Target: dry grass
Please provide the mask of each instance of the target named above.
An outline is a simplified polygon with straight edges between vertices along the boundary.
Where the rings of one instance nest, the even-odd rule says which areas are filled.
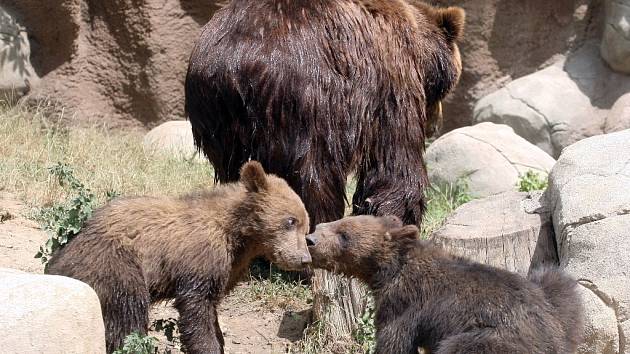
[[[207,163],[188,161],[179,158],[152,154],[144,151],[142,144],[143,132],[139,131],[119,132],[111,132],[104,126],[79,127],[70,129],[73,119],[59,119],[57,123],[46,118],[39,109],[27,109],[23,104],[11,105],[0,102],[0,189],[14,193],[32,207],[39,207],[59,202],[65,198],[64,191],[59,188],[54,178],[49,173],[47,168],[59,162],[67,163],[74,169],[76,177],[86,185],[96,196],[99,204],[105,201],[107,193],[112,192],[123,195],[175,195],[190,191],[191,189],[213,185],[212,167]]]
[[[275,309],[296,309],[301,307],[305,304],[312,302],[312,293],[307,281],[301,280],[299,273],[283,271],[262,259],[256,259],[249,268],[249,274],[244,286],[237,287],[232,295],[244,301],[254,302],[260,301],[267,307]]]

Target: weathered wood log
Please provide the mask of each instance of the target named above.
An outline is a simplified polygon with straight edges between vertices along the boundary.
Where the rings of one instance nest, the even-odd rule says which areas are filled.
[[[338,343],[349,343],[351,338],[358,326],[358,320],[364,313],[368,300],[367,287],[357,280],[322,270],[315,270],[312,278],[313,310],[314,319],[321,323],[322,334],[330,343],[334,347]],[[346,199],[351,200],[356,188],[356,181],[354,176],[348,176],[346,186]],[[352,207],[347,204],[345,212],[346,216],[351,215]]]
[[[431,240],[451,253],[469,258],[476,261],[505,269],[525,275],[532,269],[543,264],[557,264],[558,260],[551,216],[543,202],[542,193],[531,193],[507,192],[468,203],[457,209],[446,221],[444,225],[430,236]]]
[[[314,295],[313,312],[317,320],[324,324],[323,330],[327,338],[334,342],[347,342],[352,336],[357,327],[357,321],[364,313],[368,299],[367,294],[367,288],[356,279],[352,279],[329,272],[321,270],[316,270],[313,279],[312,287]]]

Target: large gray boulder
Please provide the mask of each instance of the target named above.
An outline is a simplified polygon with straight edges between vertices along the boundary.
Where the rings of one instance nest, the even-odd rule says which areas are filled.
[[[566,54],[581,46],[586,40],[593,39],[600,40],[604,14],[604,1],[598,0],[469,0],[437,0],[429,2],[441,6],[462,6],[466,11],[466,30],[460,46],[464,63],[462,77],[454,92],[446,99],[444,107],[444,132],[472,124],[472,108],[479,99],[499,89],[509,82],[537,71],[552,64],[558,56]]]
[[[630,129],[619,132],[590,138],[579,142],[565,149],[551,173],[546,196],[551,209],[561,265],[571,274],[578,279],[584,288],[592,293],[590,297],[591,313],[595,313],[598,307],[610,308],[616,317],[587,322],[587,339],[598,342],[585,343],[582,353],[618,353],[628,349],[626,341],[630,336]],[[610,340],[610,326],[601,323],[615,321],[617,325],[617,334]],[[602,346],[607,347],[601,351],[595,351]],[[609,328],[605,332],[601,328]]]
[[[4,7],[0,5],[0,99],[13,98],[27,92],[38,80],[30,61],[30,46],[26,31]]]
[[[595,293],[582,285],[578,285],[578,291],[581,297],[584,308],[585,329],[584,340],[578,349],[578,353],[583,354],[619,353],[620,342],[618,325],[615,310]]]
[[[627,129],[630,129],[630,93],[628,93],[619,98],[614,105],[611,110],[606,119],[605,125],[604,129],[605,133],[610,133],[619,131]]]
[[[531,269],[546,264],[557,264],[557,256],[554,243],[553,227],[549,211],[541,200],[542,192],[531,193],[517,192],[507,192],[470,202],[461,206],[446,220],[444,225],[430,236],[431,240],[451,253],[514,272],[526,276]]]
[[[601,55],[614,70],[624,73],[630,73],[630,0],[608,0],[607,3],[606,15],[603,38],[601,46]]]
[[[490,123],[482,123],[474,126],[457,129],[442,136],[429,146],[426,153],[426,160],[431,183],[439,185],[456,183],[459,179],[465,179],[472,195],[476,197],[484,197],[516,189],[516,185],[520,176],[531,170],[544,175],[550,171],[556,161],[542,150],[515,134],[509,126]]]
[[[630,81],[627,76],[611,71],[599,54],[597,42],[589,42],[574,54],[542,70],[514,81],[497,91],[479,100],[474,109],[473,121],[477,123],[482,122],[492,122],[511,126],[516,133],[554,157],[559,156],[563,148],[585,138],[604,133],[605,123],[610,109],[619,97],[630,90]]]
[[[96,354],[105,352],[105,332],[99,300],[95,292],[87,285],[74,279],[58,276],[29,274],[10,269],[0,268],[0,330],[0,353],[92,353]]]
[[[146,134],[143,141],[143,145],[146,151],[154,153],[164,154],[186,159],[195,159],[199,161],[203,160],[194,144],[192,129],[189,121],[169,121],[154,128]]]

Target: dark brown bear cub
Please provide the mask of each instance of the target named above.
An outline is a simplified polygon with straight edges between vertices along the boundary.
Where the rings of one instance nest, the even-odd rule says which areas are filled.
[[[376,353],[416,353],[419,346],[431,353],[443,354],[448,353],[574,353],[583,333],[582,304],[576,292],[576,282],[557,269],[539,269],[525,279],[516,274],[451,255],[427,241],[419,241],[417,226],[405,226],[395,217],[355,216],[316,226],[316,232],[306,236],[314,266],[356,277],[367,283],[376,298]]]
[[[219,186],[213,190],[179,198],[158,198],[142,197],[116,200],[98,210],[81,231],[67,246],[53,256],[49,264],[48,273],[67,276],[83,281],[93,287],[99,297],[106,328],[107,352],[110,353],[122,346],[124,337],[134,331],[146,333],[148,329],[148,310],[150,303],[172,298],[180,315],[179,324],[182,343],[189,353],[223,353],[223,337],[218,325],[216,307],[224,295],[231,290],[254,257],[263,256],[286,270],[298,270],[311,261],[306,245],[305,236],[309,229],[309,218],[302,202],[284,180],[272,175],[267,175],[258,162],[249,162],[242,167],[240,182]]]

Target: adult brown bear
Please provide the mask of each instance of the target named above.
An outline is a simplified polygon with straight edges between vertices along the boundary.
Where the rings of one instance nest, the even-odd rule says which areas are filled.
[[[344,187],[349,173],[356,172],[357,188],[353,200],[353,213],[358,214],[394,214],[408,224],[419,224],[424,210],[423,192],[427,179],[422,153],[428,116],[458,81],[461,71],[461,62],[456,42],[463,32],[464,12],[459,8],[438,9],[415,1],[395,0],[233,0],[215,14],[205,27],[192,53],[186,80],[186,106],[196,143],[214,165],[218,179],[223,182],[238,180],[238,167],[250,158],[260,161],[267,170],[286,179],[303,200],[311,218],[311,225],[341,218],[344,213]]]

